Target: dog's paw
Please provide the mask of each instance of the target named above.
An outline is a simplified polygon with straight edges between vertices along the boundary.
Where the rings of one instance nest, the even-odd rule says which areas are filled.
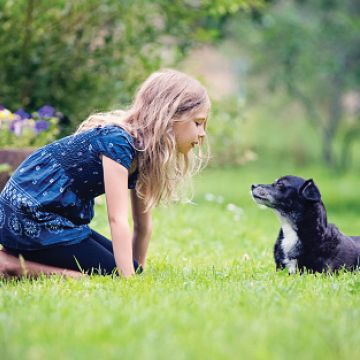
[[[292,275],[297,273],[297,260],[295,259],[290,259],[292,260],[287,260],[286,265],[286,266],[288,270],[289,275]]]

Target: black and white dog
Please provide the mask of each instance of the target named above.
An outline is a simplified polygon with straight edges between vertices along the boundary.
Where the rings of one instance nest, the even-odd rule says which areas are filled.
[[[277,269],[282,269],[286,267],[291,274],[296,273],[297,269],[302,270],[306,269],[313,272],[330,272],[345,268],[349,270],[354,270],[360,267],[360,236],[348,237],[341,233],[335,225],[328,224],[326,212],[319,190],[312,179],[307,180],[294,176],[285,176],[270,184],[252,185],[251,193],[257,203],[273,209],[279,217],[281,224],[281,228],[274,249],[274,255]]]

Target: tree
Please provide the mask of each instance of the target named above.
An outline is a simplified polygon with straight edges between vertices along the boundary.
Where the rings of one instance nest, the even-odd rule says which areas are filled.
[[[129,103],[135,88],[149,73],[164,65],[172,65],[182,58],[191,47],[200,42],[209,41],[217,37],[219,24],[225,15],[231,13],[248,4],[260,2],[251,0],[180,1],[114,0],[52,0],[28,0],[10,1],[0,0],[0,102],[13,110],[19,107],[25,107],[30,111],[48,103],[70,116],[74,125],[86,117],[90,112],[107,109],[111,106]]]
[[[333,148],[334,140],[342,122],[345,118],[342,100],[344,94],[350,91],[359,91],[360,79],[360,25],[359,21],[360,9],[360,3],[354,0],[297,0],[292,1],[276,1],[265,11],[256,17],[255,27],[253,22],[247,27],[240,23],[235,35],[244,34],[245,28],[251,45],[257,54],[257,68],[265,70],[269,74],[269,84],[272,89],[283,87],[297,101],[302,105],[306,112],[307,118],[318,132],[322,142],[322,157],[326,164],[333,166],[336,162]]]

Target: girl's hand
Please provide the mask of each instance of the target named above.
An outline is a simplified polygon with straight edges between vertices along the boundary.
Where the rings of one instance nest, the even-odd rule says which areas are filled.
[[[139,265],[138,263],[134,258],[133,262],[135,271],[136,274],[140,274],[143,273],[143,268],[140,263]]]

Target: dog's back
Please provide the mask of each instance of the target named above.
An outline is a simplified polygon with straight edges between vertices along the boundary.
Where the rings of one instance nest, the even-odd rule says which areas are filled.
[[[336,256],[332,259],[331,264],[331,268],[335,270],[343,267],[347,269],[352,270],[360,267],[360,236],[354,236],[348,237],[342,234],[340,238],[339,245],[336,252]]]

